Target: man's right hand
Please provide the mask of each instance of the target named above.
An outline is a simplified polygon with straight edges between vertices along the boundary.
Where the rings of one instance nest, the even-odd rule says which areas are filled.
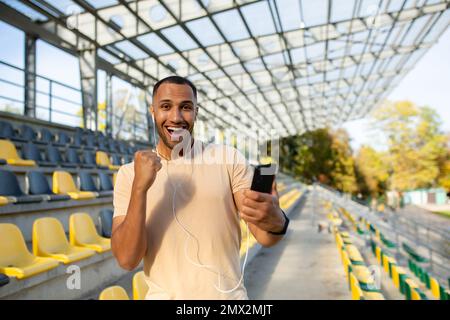
[[[162,168],[161,159],[156,153],[151,150],[142,150],[136,152],[134,156],[134,176],[133,187],[145,192],[150,188],[156,178],[157,172]]]

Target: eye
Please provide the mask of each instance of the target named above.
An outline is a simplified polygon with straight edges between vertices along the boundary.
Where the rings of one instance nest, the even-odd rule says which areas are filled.
[[[163,104],[159,107],[162,109],[166,109],[170,108],[170,105],[166,103]]]
[[[182,107],[183,110],[191,110],[192,108],[192,106],[188,104],[184,105]]]

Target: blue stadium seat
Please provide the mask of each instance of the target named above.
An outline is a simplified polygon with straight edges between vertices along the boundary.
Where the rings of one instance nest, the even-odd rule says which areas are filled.
[[[68,148],[66,152],[67,162],[84,168],[95,168],[95,165],[82,163],[76,149],[72,148]]]
[[[42,172],[36,171],[29,171],[26,176],[27,176],[29,188],[29,193],[33,195],[44,195],[48,201],[52,201],[69,200],[71,199],[69,195],[62,195],[54,194],[51,189],[49,185],[47,180]]]
[[[63,159],[60,152],[56,147],[52,145],[48,145],[47,148],[47,158],[50,162],[57,163],[63,167],[75,168],[77,167],[76,164],[72,164],[65,161]]]
[[[122,163],[122,158],[117,154],[113,154],[112,157],[112,164],[115,165],[120,166],[124,163]]]
[[[112,233],[112,229],[113,211],[110,209],[102,209],[100,212],[101,229],[103,238],[104,237],[111,238]]]
[[[109,149],[108,149],[110,153],[114,153],[118,152],[118,149],[116,145],[116,141],[115,140],[111,138],[112,139],[108,139],[108,141]]]
[[[95,149],[96,147],[96,142],[95,135],[93,133],[89,133],[86,137],[85,144],[84,148],[87,149]]]
[[[32,142],[28,142],[28,143],[23,145],[23,147],[22,154],[24,158],[29,160],[33,160],[40,166],[57,166],[57,162],[44,161],[42,157],[38,147]]]
[[[20,137],[16,131],[13,127],[11,123],[4,121],[2,121],[2,123],[0,127],[0,139],[6,139],[19,142],[26,142],[26,140]]]
[[[103,138],[99,138],[98,143],[98,150],[101,151],[106,151],[108,150],[106,142],[107,141]]]
[[[21,189],[17,178],[13,172],[5,170],[0,170],[0,196],[13,197],[13,203],[20,203],[18,204],[27,203],[40,202],[44,200],[44,197],[39,195],[26,195]]]
[[[8,162],[4,159],[0,159],[0,165],[8,164],[6,163]]]
[[[56,144],[55,141],[55,135],[48,129],[44,127],[40,131],[41,135],[40,140],[42,143],[49,144]]]
[[[0,287],[1,287],[8,284],[10,280],[9,281],[9,277],[3,274],[0,274]]]
[[[128,148],[125,143],[126,142],[120,141],[118,144],[119,148],[119,152],[122,154],[127,154],[128,152],[127,148],[128,150]]]
[[[81,134],[75,133],[75,135],[73,137],[73,141],[72,145],[73,147],[82,148],[84,143],[83,140],[83,138]]]
[[[99,197],[105,197],[114,195],[112,190],[100,191],[95,184],[95,183],[90,173],[83,171],[79,173],[80,183],[80,189],[83,191],[88,191],[95,192],[99,194]]]
[[[100,190],[103,191],[108,191],[113,190],[113,184],[110,176],[107,174],[103,172],[99,172],[98,174],[100,181]]]
[[[124,164],[129,163],[131,163],[134,159],[132,155],[126,154],[124,156]]]
[[[58,134],[58,141],[54,144],[57,145],[66,146],[67,144],[71,144],[71,140],[69,135],[65,132],[63,131],[59,131]]]
[[[35,130],[32,127],[28,126],[30,125],[22,124],[20,128],[20,134],[21,138],[25,139],[26,141],[41,144],[46,144],[41,141],[37,140],[37,134]]]

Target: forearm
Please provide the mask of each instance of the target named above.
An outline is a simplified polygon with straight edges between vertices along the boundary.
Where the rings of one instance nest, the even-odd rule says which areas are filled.
[[[134,269],[140,262],[147,248],[147,243],[145,222],[146,214],[146,192],[141,190],[133,185],[131,193],[131,196],[125,220],[113,231],[112,238],[112,247],[113,253],[122,268],[129,270]]]
[[[270,234],[270,233],[255,226],[252,227],[254,227],[254,231],[252,231],[252,233],[259,244],[260,244],[265,247],[270,247],[278,243],[283,237],[283,235],[276,235]]]

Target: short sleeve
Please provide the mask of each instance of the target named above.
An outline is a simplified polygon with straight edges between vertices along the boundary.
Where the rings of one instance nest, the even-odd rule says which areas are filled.
[[[253,176],[253,169],[248,163],[243,154],[236,149],[231,147],[231,151],[233,154],[233,161],[231,177],[231,185],[233,194],[241,190],[246,189],[250,189]]]
[[[114,209],[114,213],[113,217],[121,216],[126,215],[130,199],[133,178],[133,174],[132,170],[134,165],[133,163],[122,166],[118,171],[114,187],[113,202]]]

